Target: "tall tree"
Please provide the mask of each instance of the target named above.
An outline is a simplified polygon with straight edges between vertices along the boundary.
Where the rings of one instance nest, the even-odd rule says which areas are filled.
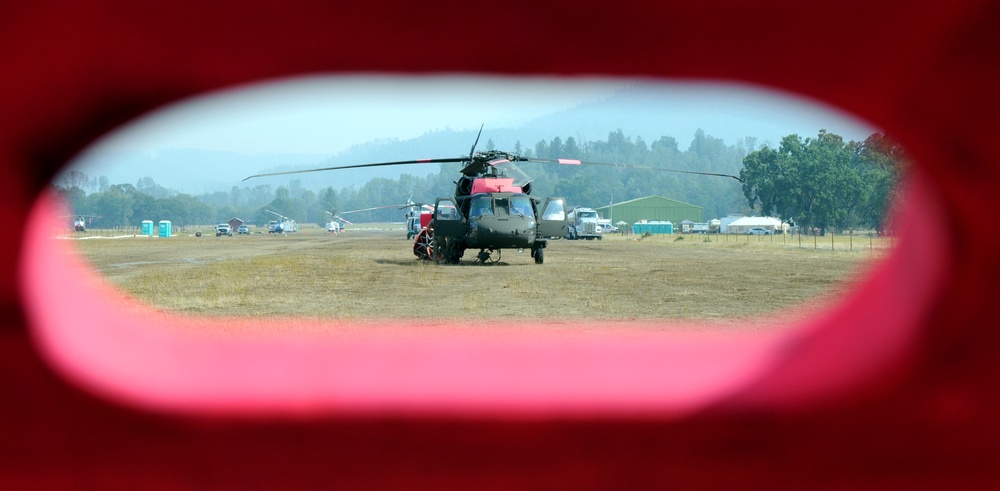
[[[535,148],[535,157],[540,158],[551,158],[549,152],[549,145],[547,141],[543,139],[536,143]]]
[[[880,138],[871,139],[871,145],[844,142],[843,137],[821,130],[816,138],[802,139],[796,135],[788,135],[782,139],[780,147],[776,150],[766,146],[751,152],[743,159],[744,167],[740,172],[743,181],[742,190],[748,204],[766,214],[776,213],[782,219],[795,219],[799,225],[824,229],[833,225],[843,229],[859,226],[880,228],[880,207],[876,202],[885,203],[887,197],[896,186],[897,178],[881,170],[883,166],[877,163],[891,159],[883,155],[892,155],[894,148],[884,154],[877,149],[884,143]]]
[[[113,227],[121,227],[130,225],[130,220],[133,214],[133,200],[134,188],[131,184],[112,185],[106,192],[98,194],[94,204],[96,214],[101,215],[105,225]]]
[[[78,170],[71,170],[64,174],[57,186],[67,190],[76,188],[84,190],[89,186],[90,180],[86,173]]]
[[[563,157],[573,159],[579,159],[581,156],[581,150],[575,138],[571,136],[566,139],[564,144],[562,145],[562,149]]]
[[[565,156],[564,153],[563,143],[561,138],[557,136],[550,143],[548,149],[549,154],[549,158],[561,158]]]
[[[874,133],[855,149],[863,172],[863,179],[869,184],[869,193],[860,213],[880,233],[890,226],[892,213],[901,200],[902,189],[899,185],[909,167],[910,157],[903,147],[893,139],[882,133]]]

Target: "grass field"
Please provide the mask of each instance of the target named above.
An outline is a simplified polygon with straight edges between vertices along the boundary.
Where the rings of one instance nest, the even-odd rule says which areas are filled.
[[[194,237],[195,228],[182,230],[170,238],[94,233],[72,235],[76,250],[110,283],[159,309],[202,316],[253,316],[368,319],[375,318],[460,319],[621,319],[736,320],[777,315],[808,301],[825,302],[836,298],[892,247],[891,239],[842,236],[817,238],[788,236],[720,236],[678,235],[642,237],[609,236],[600,241],[550,241],[543,265],[535,265],[529,254],[505,250],[497,264],[477,265],[468,251],[460,266],[439,266],[416,259],[400,225],[381,224],[351,229],[340,235],[328,235],[319,228],[305,228],[297,234],[216,237],[207,226],[200,237]]]

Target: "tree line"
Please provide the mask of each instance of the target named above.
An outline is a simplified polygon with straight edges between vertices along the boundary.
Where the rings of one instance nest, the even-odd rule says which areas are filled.
[[[859,228],[873,229],[881,233],[889,228],[892,208],[900,199],[899,181],[908,166],[909,159],[902,146],[884,134],[875,133],[862,142],[846,142],[838,135],[821,130],[816,138],[802,138],[797,135],[789,135],[783,138],[777,149],[765,146],[746,155],[741,172],[743,194],[748,205],[766,215],[774,215],[803,227],[814,228],[821,233],[831,227],[843,230]]]
[[[640,137],[628,137],[621,130],[610,132],[606,140],[580,141],[573,137],[544,139],[527,148],[518,141],[510,151],[526,157],[561,158],[739,175],[745,180],[743,186],[733,179],[637,169],[517,163],[532,178],[533,196],[563,196],[574,206],[598,207],[651,195],[660,195],[702,207],[706,218],[725,216],[732,213],[773,212],[811,224],[846,223],[840,214],[825,211],[842,205],[850,208],[849,218],[875,216],[875,206],[848,202],[849,193],[842,191],[851,186],[870,188],[874,177],[892,193],[895,175],[887,171],[879,175],[876,169],[894,169],[894,165],[875,158],[898,147],[877,147],[877,142],[887,146],[889,141],[868,139],[864,144],[846,144],[837,136],[820,131],[820,138],[803,141],[793,134],[783,139],[778,150],[765,145],[758,149],[755,138],[745,138],[730,146],[698,129],[687,149],[681,150],[676,139],[665,135],[648,144]],[[413,202],[433,202],[436,197],[451,197],[461,164],[441,164],[437,172],[422,176],[403,174],[398,179],[374,178],[359,187],[308,189],[297,176],[280,185],[256,184],[193,196],[164,188],[147,176],[133,184],[109,184],[105,176],[92,178],[78,171],[69,171],[54,188],[68,201],[75,214],[99,216],[93,227],[139,226],[143,220],[170,220],[178,226],[220,223],[235,217],[260,226],[275,218],[268,210],[304,223],[326,224],[332,215],[362,209]],[[804,190],[790,191],[805,176],[816,177],[838,175],[840,179],[808,186],[824,186],[821,196],[839,196],[835,204],[822,204],[818,199],[809,205],[792,201],[790,197],[810,194]],[[390,208],[343,215],[350,221],[401,221],[406,210]],[[852,179],[839,170],[821,170],[823,166],[845,163],[859,170]],[[834,156],[839,149],[857,155],[853,160]],[[488,149],[496,149],[492,139],[483,145]]]

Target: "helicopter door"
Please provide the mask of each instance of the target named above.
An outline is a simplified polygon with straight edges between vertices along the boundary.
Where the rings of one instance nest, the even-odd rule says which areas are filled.
[[[538,219],[538,235],[541,237],[562,237],[566,234],[568,227],[565,198],[554,198],[550,197],[545,202]]]
[[[466,222],[459,209],[453,200],[448,198],[440,198],[436,200],[434,216],[432,224],[435,234],[450,237],[458,237],[464,235]]]

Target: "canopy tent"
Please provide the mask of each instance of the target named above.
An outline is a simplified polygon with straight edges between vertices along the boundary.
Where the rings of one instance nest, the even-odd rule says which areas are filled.
[[[722,226],[721,232],[732,234],[745,234],[750,228],[759,227],[764,228],[772,232],[779,231],[786,232],[789,225],[776,218],[770,217],[742,217]]]

